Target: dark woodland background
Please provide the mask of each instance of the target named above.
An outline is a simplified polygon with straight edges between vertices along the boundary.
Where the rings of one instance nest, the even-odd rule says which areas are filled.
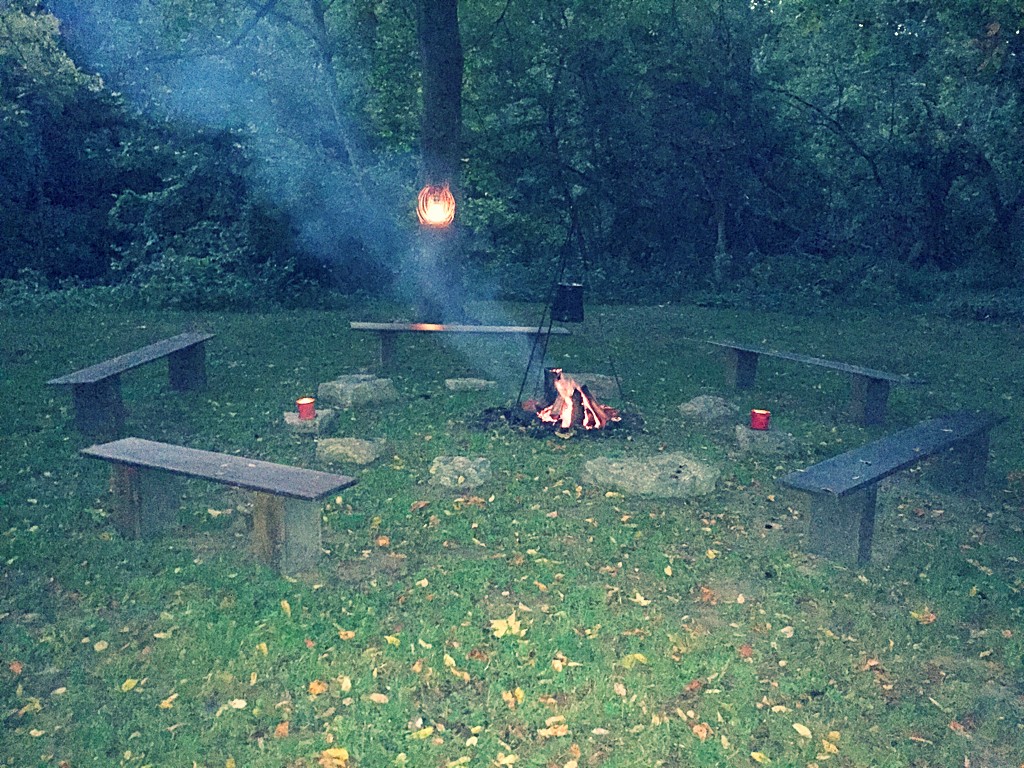
[[[799,307],[843,300],[878,307],[921,301],[980,318],[1024,318],[1024,167],[1020,139],[1024,116],[1024,11],[1017,0],[930,2],[903,0],[606,0],[465,0],[457,5],[464,58],[459,212],[460,260],[471,297],[542,300],[556,277],[583,281],[594,300],[635,302],[693,300]],[[332,296],[401,296],[416,236],[414,204],[421,172],[422,65],[416,20],[424,0],[9,0],[0,6],[0,298],[12,302],[54,295],[103,297],[148,306],[221,309],[324,303]]]

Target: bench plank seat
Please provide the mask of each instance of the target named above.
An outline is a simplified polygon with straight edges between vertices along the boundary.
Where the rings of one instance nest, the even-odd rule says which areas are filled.
[[[133,351],[96,364],[80,370],[48,381],[48,385],[67,385],[92,384],[135,368],[206,341],[214,337],[212,333],[197,333],[187,332],[154,343]]]
[[[877,488],[880,481],[929,457],[942,456],[941,479],[947,487],[969,492],[975,490],[983,479],[988,457],[988,435],[990,430],[1005,419],[994,414],[959,412],[928,420],[804,469],[787,474],[778,480],[781,485],[807,494],[812,498],[808,527],[808,546],[812,552],[843,561],[862,563],[869,561],[876,507]]]
[[[478,325],[470,324],[445,324],[423,323],[387,322],[373,322],[351,321],[350,326],[352,330],[386,332],[423,332],[478,333],[483,334],[568,335],[572,332],[563,327],[539,328],[535,326]]]
[[[180,487],[166,481],[167,476],[198,478],[256,492],[252,525],[259,559],[288,574],[314,570],[321,551],[320,507],[316,502],[358,482],[351,477],[137,438],[128,437],[82,449],[82,455],[114,464],[111,487],[114,492],[119,528],[129,537],[142,538],[157,534],[173,525],[181,497]]]
[[[49,386],[71,386],[76,426],[81,433],[92,439],[107,439],[121,435],[124,429],[125,411],[121,397],[120,374],[162,358],[167,358],[170,389],[177,391],[192,391],[205,389],[207,385],[204,343],[215,336],[210,333],[186,332],[48,381]]]
[[[333,492],[351,486],[357,481],[353,478],[304,468],[295,467],[233,455],[191,448],[132,437],[119,440],[81,450],[84,455],[134,467],[163,470],[175,474],[205,479],[236,487],[297,499],[318,500]]]
[[[851,375],[851,389],[849,405],[849,416],[858,424],[867,425],[882,424],[885,420],[889,391],[892,384],[917,385],[925,383],[922,379],[832,360],[802,354],[776,350],[761,346],[708,340],[706,343],[722,348],[726,355],[726,378],[729,385],[739,389],[748,389],[754,385],[759,357],[763,355],[826,368]]]
[[[376,322],[350,321],[350,328],[355,331],[377,332],[379,339],[378,363],[381,370],[391,369],[394,355],[394,338],[397,333],[448,333],[485,335],[490,334],[504,334],[534,336],[570,335],[572,331],[563,327],[552,327],[462,324],[445,324],[414,322]]]

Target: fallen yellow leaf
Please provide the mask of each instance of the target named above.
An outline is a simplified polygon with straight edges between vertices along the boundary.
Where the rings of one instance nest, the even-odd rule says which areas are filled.
[[[178,698],[179,694],[177,693],[173,693],[159,703],[159,708],[164,709],[169,709],[173,707],[174,701]]]
[[[811,738],[812,735],[810,730],[804,725],[800,723],[794,723],[793,727],[799,735],[805,738]]]
[[[352,640],[355,636],[355,631],[343,629],[338,627],[338,637],[342,640]]]
[[[569,734],[568,726],[564,723],[557,723],[550,727],[538,729],[538,737],[543,738],[563,737]]]
[[[643,653],[634,653],[626,656],[621,660],[621,666],[628,670],[631,669],[638,664],[642,664],[644,665],[648,664],[648,659]]]
[[[385,704],[389,702],[389,697],[385,694],[377,692],[369,694],[368,698],[371,702],[379,704]]]
[[[291,618],[291,608],[289,602],[285,599],[281,599],[280,604],[281,608],[285,616]]]
[[[318,679],[309,682],[307,689],[309,694],[314,697],[318,696],[324,693],[328,690],[328,685],[324,682]]]
[[[524,637],[527,631],[521,627],[521,623],[517,618],[514,610],[507,618],[491,620],[490,622],[492,633],[496,638],[501,638],[507,635],[517,637]]]
[[[920,611],[911,611],[910,614],[917,622],[923,625],[927,625],[935,622],[938,616],[925,605]]]
[[[416,740],[421,740],[429,738],[434,732],[434,728],[431,726],[426,726],[415,731],[409,734],[408,738]]]
[[[398,637],[390,635],[383,637],[388,645],[396,646],[400,646],[400,641]]]
[[[756,751],[751,753],[751,758],[757,762],[762,764],[766,764],[771,762],[770,758],[762,752]]]
[[[338,747],[327,749],[321,752],[318,762],[322,768],[347,768],[349,760],[349,754],[346,749]]]
[[[126,692],[130,691],[135,688],[138,684],[140,680],[133,678],[129,678],[124,681],[120,687],[121,692]]]
[[[519,704],[523,703],[525,696],[525,692],[520,688],[518,687],[511,691],[504,691],[500,694],[509,709],[514,709]]]

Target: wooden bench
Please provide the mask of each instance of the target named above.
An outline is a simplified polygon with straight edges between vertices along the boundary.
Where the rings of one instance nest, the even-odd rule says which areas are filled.
[[[707,343],[723,348],[725,352],[726,384],[739,389],[748,389],[754,385],[758,360],[761,355],[819,366],[849,374],[851,378],[851,392],[848,412],[853,422],[864,425],[874,425],[884,423],[890,386],[894,384],[924,384],[923,380],[907,376],[796,353],[778,351],[763,347],[726,342],[708,341]]]
[[[383,371],[390,369],[393,362],[395,335],[405,333],[451,333],[474,334],[506,334],[538,337],[548,335],[570,335],[571,331],[562,327],[508,326],[460,324],[410,323],[398,322],[366,322],[352,321],[349,326],[356,331],[377,333],[380,339],[378,361],[379,369]]]
[[[807,533],[807,548],[813,553],[844,562],[862,564],[869,560],[875,519],[877,488],[880,480],[932,456],[940,457],[939,481],[950,489],[971,492],[979,487],[983,479],[988,458],[988,437],[990,429],[1005,419],[994,415],[959,412],[932,419],[780,478],[781,485],[809,495],[811,499]]]
[[[111,489],[114,495],[115,521],[123,535],[130,538],[149,538],[174,526],[181,499],[180,478],[199,478],[254,492],[253,535],[256,552],[260,560],[287,575],[315,570],[321,551],[321,499],[358,482],[355,478],[131,437],[82,449],[81,454],[113,463]]]
[[[207,333],[183,333],[49,381],[47,385],[71,387],[76,426],[82,434],[92,439],[119,437],[124,431],[125,413],[121,397],[120,374],[161,358],[167,358],[170,388],[177,391],[200,390],[207,386],[204,343],[215,335]]]

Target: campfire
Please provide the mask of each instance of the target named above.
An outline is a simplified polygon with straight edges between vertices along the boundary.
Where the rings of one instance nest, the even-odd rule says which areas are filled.
[[[545,391],[549,401],[547,406],[536,410],[537,418],[562,430],[568,430],[579,427],[589,430],[604,429],[610,423],[622,420],[617,410],[599,403],[586,386],[578,383],[559,368],[545,370]]]

